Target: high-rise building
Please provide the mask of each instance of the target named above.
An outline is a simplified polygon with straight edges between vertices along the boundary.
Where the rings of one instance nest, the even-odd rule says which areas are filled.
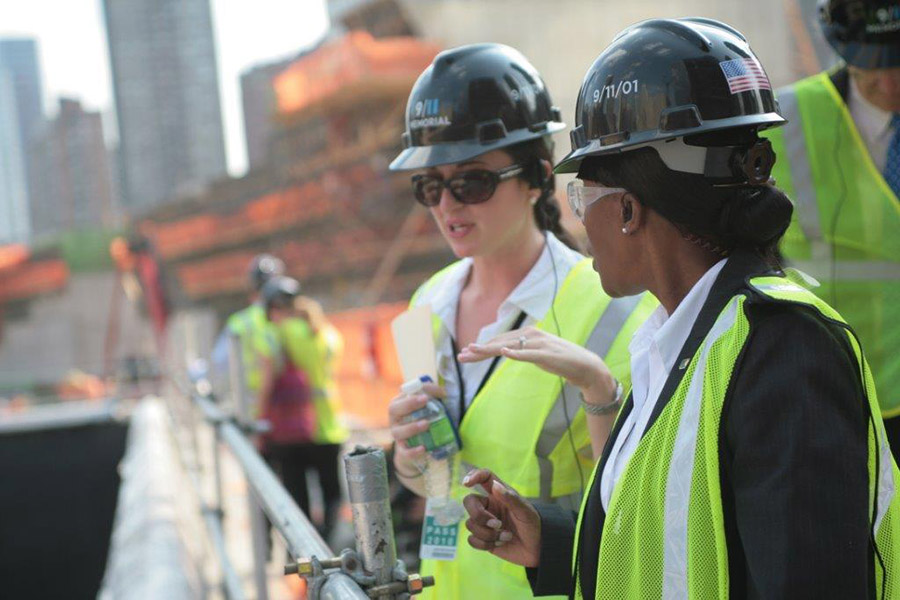
[[[31,182],[32,229],[36,237],[73,229],[108,227],[114,224],[115,211],[108,154],[105,146],[100,112],[85,112],[78,100],[62,98],[58,116],[47,124],[32,146],[32,161],[36,175]]]
[[[11,73],[13,88],[18,114],[17,121],[23,154],[27,155],[29,146],[39,131],[43,118],[43,98],[40,69],[37,54],[37,45],[35,39],[25,38],[0,38],[0,69],[4,69]]]
[[[198,193],[210,181],[223,175],[226,170],[224,139],[213,33],[209,0],[104,0],[105,16],[113,79],[120,144],[120,176],[124,209],[131,214],[139,214],[153,207],[182,195]]]
[[[4,166],[4,191],[0,199],[0,210],[7,221],[0,225],[0,240],[27,241],[30,235],[30,220],[29,216],[30,194],[29,188],[33,167],[30,161],[30,148],[43,125],[43,94],[36,40],[29,38],[1,38],[0,43],[0,71],[6,74],[6,97],[3,101],[5,114],[1,118],[12,118],[15,125],[15,147],[8,146],[12,141],[10,131],[2,138],[6,147],[0,150],[7,157]]]
[[[276,100],[273,84],[274,78],[296,59],[292,58],[285,60],[257,66],[241,74],[242,105],[248,164],[250,168],[262,165],[266,160],[276,109]]]
[[[25,163],[20,136],[17,105],[12,73],[0,67],[0,244],[27,241],[30,234]]]

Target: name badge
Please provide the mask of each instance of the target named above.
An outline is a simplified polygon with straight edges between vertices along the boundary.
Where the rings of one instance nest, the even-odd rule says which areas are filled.
[[[450,524],[441,524],[435,513],[435,502],[431,499],[427,499],[419,555],[421,559],[427,559],[449,561],[455,560],[457,553],[457,547],[460,525],[460,521]]]

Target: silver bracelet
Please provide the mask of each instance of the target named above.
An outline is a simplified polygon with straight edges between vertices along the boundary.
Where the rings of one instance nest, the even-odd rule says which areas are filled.
[[[616,381],[616,388],[614,396],[614,400],[607,404],[601,405],[586,402],[583,393],[581,394],[583,408],[586,414],[597,416],[603,416],[617,411],[620,407],[622,403],[622,398],[624,391],[621,382]]]

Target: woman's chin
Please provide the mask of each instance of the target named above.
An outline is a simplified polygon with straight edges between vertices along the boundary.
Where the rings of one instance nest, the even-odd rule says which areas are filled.
[[[478,245],[468,240],[463,240],[447,239],[445,238],[452,251],[456,257],[461,259],[463,258],[475,256],[478,254]]]

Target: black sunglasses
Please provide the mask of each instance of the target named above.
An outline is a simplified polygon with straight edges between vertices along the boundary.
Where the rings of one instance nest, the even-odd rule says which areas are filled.
[[[459,202],[465,204],[475,204],[482,203],[490,199],[501,182],[519,175],[525,170],[521,165],[514,164],[507,167],[494,171],[479,169],[464,171],[445,180],[440,176],[421,174],[413,175],[412,180],[413,193],[417,201],[427,207],[433,207],[439,204],[444,187],[448,189],[453,197]]]

